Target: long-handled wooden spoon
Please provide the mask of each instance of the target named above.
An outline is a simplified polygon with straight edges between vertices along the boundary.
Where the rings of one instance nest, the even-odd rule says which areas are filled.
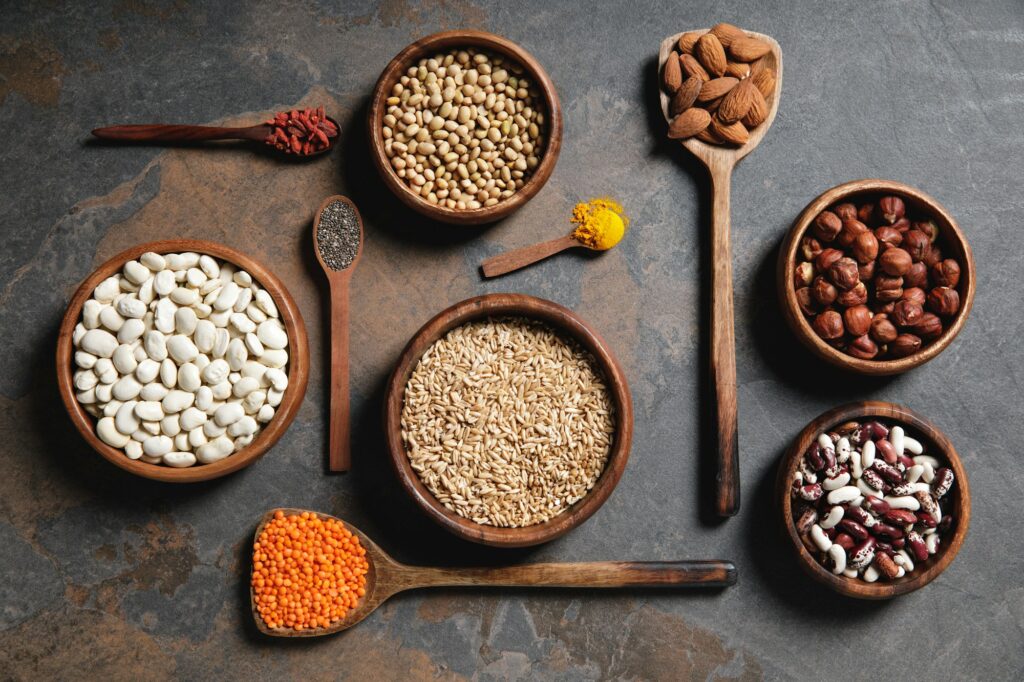
[[[347,471],[350,466],[349,360],[349,282],[362,253],[363,227],[360,215],[354,204],[345,196],[335,195],[327,198],[319,207],[313,225],[313,240],[315,254],[329,281],[330,291],[331,338],[329,468],[333,472]],[[346,232],[352,238],[356,229],[358,240],[354,256],[349,249],[345,254],[343,245],[339,245]],[[325,223],[325,212],[330,208],[332,212]]]
[[[712,183],[712,262],[711,374],[716,396],[716,417],[718,437],[718,460],[716,512],[723,517],[736,514],[740,505],[740,493],[738,463],[736,375],[730,235],[730,184],[733,167],[759,144],[774,120],[777,111],[782,82],[782,55],[778,42],[766,35],[748,32],[749,36],[762,40],[771,45],[771,52],[765,56],[776,75],[774,92],[768,103],[770,110],[765,120],[750,132],[748,143],[740,147],[716,146],[692,138],[682,141],[683,146],[703,162],[710,174]],[[681,33],[667,38],[661,43],[658,62],[658,75],[679,41]],[[666,120],[671,121],[668,96],[661,91],[661,106]]]
[[[529,564],[509,567],[453,568],[408,566],[395,561],[368,537],[350,524],[338,519],[356,536],[365,549],[370,568],[367,575],[366,594],[357,606],[346,617],[326,628],[297,631],[283,628],[269,629],[257,611],[254,595],[250,587],[251,610],[257,627],[264,634],[283,637],[307,637],[327,635],[352,627],[364,619],[390,597],[402,591],[427,587],[545,587],[584,588],[725,587],[735,584],[737,575],[735,565],[729,561],[613,562]],[[253,539],[258,538],[277,510],[271,510],[264,515]],[[303,509],[281,509],[286,515],[301,514]],[[310,511],[324,520],[335,517]]]
[[[481,265],[483,275],[488,278],[500,276],[533,264],[570,248],[579,247],[594,250],[598,250],[579,241],[571,234],[497,255],[484,261]]]

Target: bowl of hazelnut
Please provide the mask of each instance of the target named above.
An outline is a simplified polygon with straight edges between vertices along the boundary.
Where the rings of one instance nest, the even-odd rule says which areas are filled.
[[[970,312],[975,294],[975,269],[971,250],[954,218],[936,200],[915,188],[892,181],[872,179],[849,182],[831,189],[818,196],[802,211],[784,240],[779,256],[777,286],[782,312],[795,334],[813,353],[831,364],[865,375],[890,375],[905,372],[934,358],[951,343],[963,327]]]

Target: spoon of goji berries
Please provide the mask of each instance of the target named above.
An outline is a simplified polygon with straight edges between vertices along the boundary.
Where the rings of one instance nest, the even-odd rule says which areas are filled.
[[[93,136],[106,140],[144,142],[185,143],[215,140],[245,140],[261,142],[282,154],[304,157],[316,156],[331,150],[335,145],[339,132],[338,123],[324,114],[324,107],[279,112],[262,124],[246,127],[221,127],[161,124],[124,125],[99,128],[92,131]]]

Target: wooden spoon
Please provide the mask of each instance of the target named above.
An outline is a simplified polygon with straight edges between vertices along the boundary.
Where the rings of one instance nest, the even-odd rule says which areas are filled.
[[[390,597],[402,591],[427,587],[549,587],[582,588],[726,587],[736,583],[737,573],[734,564],[729,561],[621,562],[566,563],[530,564],[496,568],[488,567],[458,568],[409,566],[396,561],[359,530],[339,518],[310,511],[322,520],[333,518],[344,524],[359,540],[365,548],[370,567],[366,583],[366,595],[346,617],[326,628],[297,631],[284,628],[269,629],[256,609],[255,598],[250,585],[250,605],[257,628],[266,635],[285,637],[307,637],[327,635],[352,627],[364,619]],[[271,510],[264,515],[255,533],[254,542],[260,535],[277,510]],[[304,509],[280,509],[287,515],[300,514]]]
[[[720,516],[731,516],[737,514],[740,504],[740,493],[738,463],[736,375],[730,235],[730,192],[731,174],[735,165],[758,145],[773,122],[777,111],[782,82],[782,54],[778,43],[767,35],[749,32],[748,36],[762,40],[771,45],[771,51],[765,58],[776,73],[775,89],[768,103],[770,110],[764,122],[750,132],[748,143],[740,147],[711,145],[694,138],[683,140],[682,145],[703,162],[710,174],[712,183],[712,294],[711,373],[716,395],[716,416],[718,436],[718,461],[716,511]],[[667,38],[661,43],[658,62],[659,83],[664,64],[678,44],[681,33]],[[664,117],[670,122],[668,94],[661,90],[660,99]]]
[[[327,197],[318,209],[312,228],[315,255],[329,281],[330,288],[331,344],[330,424],[329,447],[329,470],[333,472],[345,472],[350,466],[349,358],[349,282],[361,256],[363,244],[363,226],[358,210],[350,199],[340,195]],[[359,226],[359,245],[355,257],[347,268],[340,270],[333,269],[323,260],[318,235],[321,218],[325,209],[336,201],[348,204],[354,212]]]
[[[265,139],[272,129],[271,125],[263,124],[246,127],[220,127],[189,125],[161,124],[140,124],[104,127],[95,129],[91,133],[99,139],[129,142],[152,142],[173,143],[221,140],[246,140],[260,143],[269,149],[282,155],[293,158],[308,158],[326,153],[335,147],[338,137],[328,138],[328,147],[308,154],[294,154],[279,150],[272,145],[265,145]],[[340,130],[336,121],[329,117],[325,117],[331,121]]]
[[[526,267],[570,248],[579,247],[595,250],[599,250],[582,243],[570,234],[550,240],[503,253],[485,260],[481,265],[483,275],[488,278],[500,276],[519,269]]]

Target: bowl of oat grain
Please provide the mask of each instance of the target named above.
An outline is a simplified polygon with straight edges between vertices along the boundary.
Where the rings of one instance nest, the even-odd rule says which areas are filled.
[[[606,501],[619,481],[628,459],[632,433],[632,402],[624,373],[602,337],[575,313],[555,303],[522,294],[488,294],[455,304],[426,323],[406,346],[388,383],[384,417],[387,445],[396,474],[403,488],[430,518],[459,537],[490,546],[519,547],[539,544],[559,537],[586,520]]]

